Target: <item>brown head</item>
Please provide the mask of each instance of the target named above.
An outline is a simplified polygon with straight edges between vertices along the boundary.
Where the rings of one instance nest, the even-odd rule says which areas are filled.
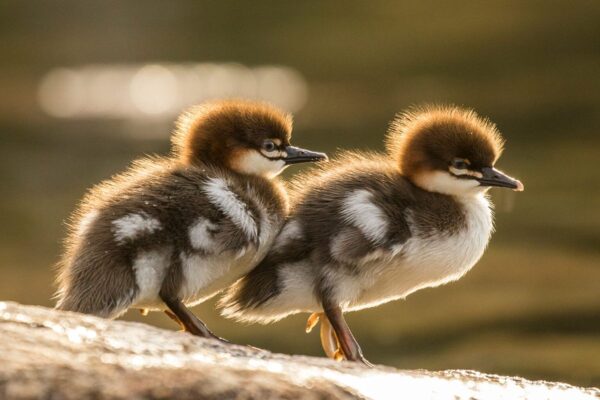
[[[207,103],[191,108],[180,116],[172,140],[175,156],[185,164],[209,165],[229,169],[242,174],[261,176],[271,178],[277,175],[289,164],[322,160],[327,158],[325,154],[310,151],[291,146],[292,117],[269,104],[239,100],[227,100]]]
[[[399,115],[392,124],[388,136],[387,148],[397,161],[404,175],[419,187],[429,191],[453,195],[470,195],[482,192],[491,186],[505,187],[518,191],[524,190],[522,183],[495,169],[494,165],[502,152],[504,141],[493,123],[478,116],[474,111],[453,107],[434,107],[419,109]]]

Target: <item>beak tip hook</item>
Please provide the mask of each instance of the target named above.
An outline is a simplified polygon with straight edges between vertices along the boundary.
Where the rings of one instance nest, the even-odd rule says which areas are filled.
[[[516,188],[513,190],[519,192],[524,191],[524,187],[523,183],[519,180],[516,180]]]

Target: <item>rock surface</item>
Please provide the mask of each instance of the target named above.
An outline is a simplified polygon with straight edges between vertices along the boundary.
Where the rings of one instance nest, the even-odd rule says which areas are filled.
[[[474,371],[402,371],[387,367],[368,368],[347,363],[336,363],[325,359],[282,355],[243,346],[230,346],[184,334],[158,329],[144,324],[106,320],[80,314],[60,312],[46,308],[0,302],[0,399],[266,399],[270,398],[295,399],[372,399],[424,398],[429,399],[599,399],[600,390],[580,388],[564,384],[482,374]]]

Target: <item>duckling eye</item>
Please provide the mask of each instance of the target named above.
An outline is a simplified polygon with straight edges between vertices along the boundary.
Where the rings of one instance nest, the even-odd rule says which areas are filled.
[[[262,145],[262,147],[265,151],[270,152],[274,151],[277,147],[275,143],[271,140],[265,140]]]
[[[470,163],[469,164],[468,160],[459,158],[455,158],[451,163],[451,165],[453,168],[460,169],[467,169]]]

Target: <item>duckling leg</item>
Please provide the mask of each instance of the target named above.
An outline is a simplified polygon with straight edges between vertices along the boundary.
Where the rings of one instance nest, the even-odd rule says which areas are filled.
[[[343,312],[339,306],[330,306],[324,306],[324,317],[322,323],[322,335],[324,323],[327,320],[333,330],[333,332],[343,355],[348,361],[358,361],[368,366],[373,366],[370,362],[365,359],[363,355],[360,347],[353,335],[343,316]],[[323,342],[323,334],[322,336],[322,344]]]
[[[314,327],[318,324],[320,319],[322,315],[322,313],[312,313],[309,317],[307,321],[306,327],[305,329],[306,333],[310,333]]]
[[[341,349],[339,341],[329,321],[326,317],[323,317],[321,321],[320,336],[322,347],[325,353],[328,357],[337,361],[341,361],[345,359],[345,357]]]
[[[169,310],[164,310],[164,313],[171,319],[178,324],[183,331],[185,331],[185,328],[181,322],[178,317]]]
[[[328,357],[337,361],[343,360],[344,356],[340,349],[340,345],[329,321],[322,313],[312,313],[309,317],[305,329],[306,333],[310,333],[315,326],[321,321],[320,338],[323,350]]]
[[[163,301],[167,306],[172,314],[166,313],[173,319],[177,319],[181,326],[183,326],[186,331],[194,335],[203,337],[216,339],[223,342],[229,343],[228,341],[217,336],[210,331],[203,322],[199,319],[185,306],[181,300],[176,299],[162,298]]]

